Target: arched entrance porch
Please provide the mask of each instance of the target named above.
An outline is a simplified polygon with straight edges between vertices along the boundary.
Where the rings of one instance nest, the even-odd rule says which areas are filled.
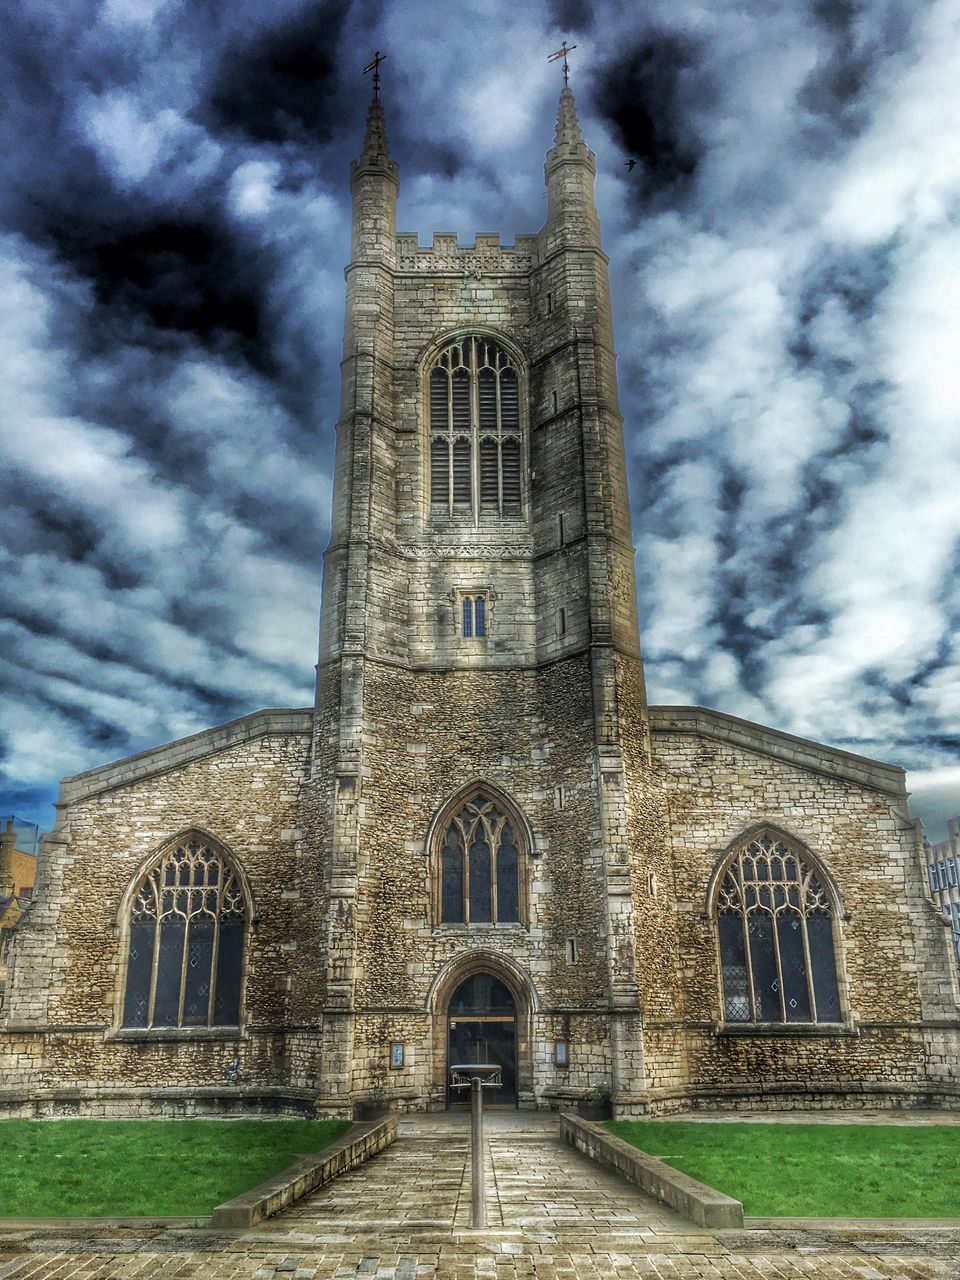
[[[495,1092],[491,1091],[487,1099],[492,1104],[517,1105],[517,1047],[515,1002],[506,985],[489,972],[479,971],[464,979],[451,997],[448,1008],[447,1063],[448,1071],[454,1064],[494,1063],[501,1067],[501,1088]],[[452,1093],[448,1098],[448,1106],[468,1103],[468,1094]]]
[[[488,1095],[486,1102],[496,1105],[530,1105],[533,1101],[532,1015],[536,1005],[536,994],[528,978],[513,961],[487,952],[475,952],[457,959],[446,967],[433,984],[428,1004],[433,1017],[433,1074],[434,1098],[448,1106],[460,1103],[459,1095],[449,1092],[449,1069],[452,1064],[476,1061],[495,1062],[502,1067],[503,1088]]]

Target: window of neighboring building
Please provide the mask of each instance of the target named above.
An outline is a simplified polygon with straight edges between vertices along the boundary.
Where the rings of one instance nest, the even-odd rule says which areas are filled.
[[[723,990],[724,1020],[731,1023],[836,1023],[842,1020],[838,986],[834,936],[835,908],[826,884],[803,851],[775,834],[764,832],[753,837],[734,853],[720,881],[716,906]]]
[[[523,495],[521,418],[518,374],[507,354],[491,339],[473,336],[454,342],[441,352],[429,373],[430,510],[452,513],[457,510],[496,515],[520,515]]]
[[[523,849],[520,834],[502,806],[482,791],[462,804],[443,826],[439,841],[439,906],[438,917],[441,923],[490,924],[519,922],[521,918],[520,877]]]
[[[206,837],[191,834],[167,848],[139,883],[130,908],[123,1026],[135,1028],[238,1025],[247,908],[239,878],[224,852]]]
[[[481,638],[487,635],[487,601],[485,593],[476,593],[461,596],[462,634],[464,638]]]

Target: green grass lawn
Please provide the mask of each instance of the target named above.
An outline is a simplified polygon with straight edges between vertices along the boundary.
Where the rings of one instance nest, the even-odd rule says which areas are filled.
[[[166,1121],[0,1120],[0,1216],[90,1216],[201,1215],[281,1171],[300,1154],[316,1152],[341,1135],[349,1125],[343,1121],[270,1120],[264,1121],[170,1120]]]
[[[870,1217],[960,1217],[960,1127],[875,1125],[614,1121],[607,1124],[612,1133],[683,1172],[743,1202],[746,1216]]]

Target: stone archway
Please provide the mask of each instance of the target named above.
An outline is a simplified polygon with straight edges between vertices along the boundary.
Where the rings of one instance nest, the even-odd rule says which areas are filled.
[[[464,1053],[481,1055],[479,1060],[494,1061],[502,1065],[505,1088],[496,1102],[516,1106],[534,1103],[532,1027],[537,998],[531,982],[515,963],[493,953],[477,951],[460,957],[445,968],[433,984],[428,1004],[432,1014],[433,1042],[433,1091],[435,1099],[443,1098],[445,1106],[450,1104],[448,1084],[451,1053],[462,1062]]]
[[[479,1063],[495,1063],[501,1067],[501,1086],[496,1092],[492,1091],[487,1099],[490,1104],[517,1105],[517,1037],[515,1000],[506,985],[494,975],[484,970],[478,970],[462,980],[449,1001],[447,1013],[447,1074],[456,1065]],[[464,1095],[448,1094],[448,1107],[459,1104],[466,1106],[469,1099]]]

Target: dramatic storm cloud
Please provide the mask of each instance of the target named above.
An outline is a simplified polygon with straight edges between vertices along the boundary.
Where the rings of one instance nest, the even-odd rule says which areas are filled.
[[[349,217],[348,163],[359,147],[369,88],[359,71],[376,47],[388,52],[383,85],[392,149],[401,166],[401,230],[524,233],[543,223],[542,156],[551,142],[560,78],[545,57],[567,36],[583,128],[599,159],[598,198],[612,277],[650,699],[703,704],[909,767],[915,805],[934,837],[960,797],[960,167],[960,17],[954,0],[803,0],[507,3],[472,0],[447,10],[415,0],[387,4],[241,0],[23,0],[6,19],[0,198],[0,339],[3,613],[0,623],[0,808],[47,821],[57,778],[264,706],[310,703],[322,550],[327,534]]]

